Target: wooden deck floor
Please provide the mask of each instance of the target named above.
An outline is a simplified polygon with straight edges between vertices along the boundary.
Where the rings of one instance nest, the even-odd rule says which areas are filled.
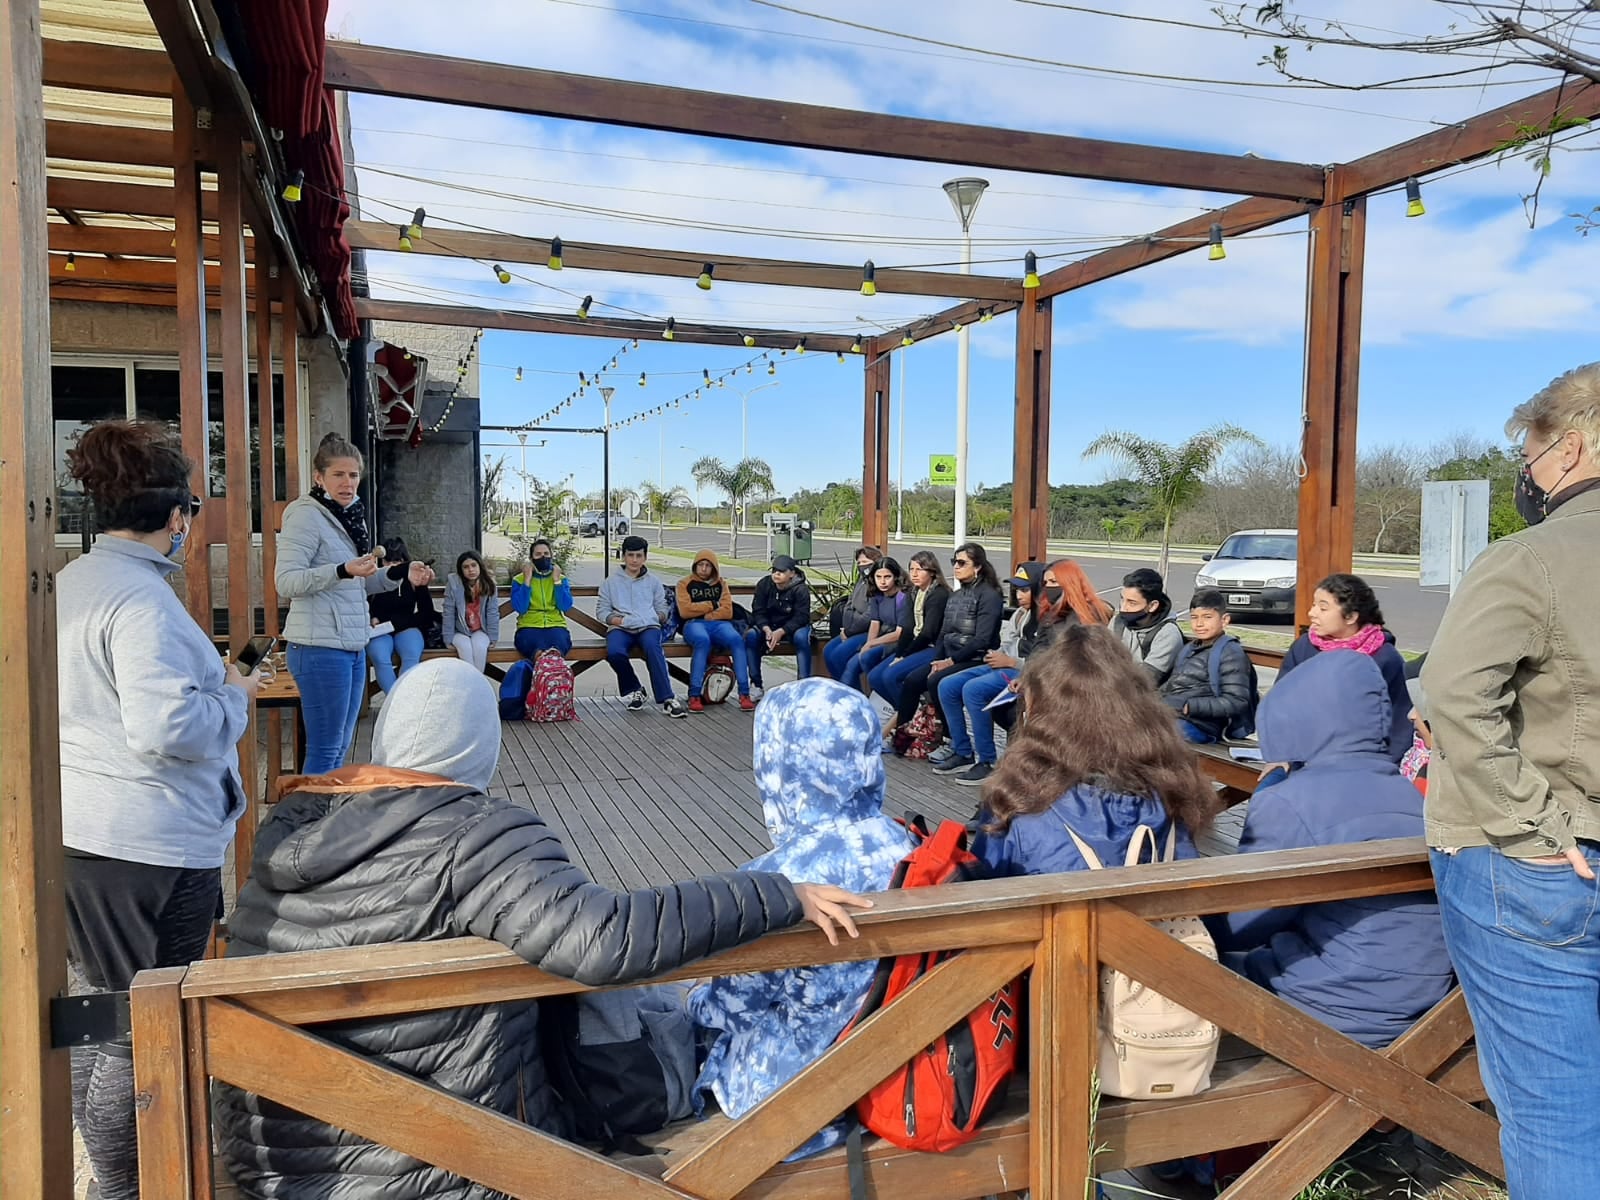
[[[559,832],[571,856],[597,883],[629,889],[650,886],[733,868],[770,849],[752,768],[752,718],[730,703],[680,721],[667,718],[652,706],[631,713],[613,696],[581,696],[576,700],[579,721],[559,724],[502,723],[502,753],[490,792],[529,805]],[[933,819],[970,820],[981,792],[933,773],[926,764],[885,757],[887,782],[884,812],[894,818],[915,811]],[[1243,805],[1229,811],[1200,840],[1202,854],[1231,853],[1243,818]],[[369,760],[371,718],[363,720],[354,760]]]

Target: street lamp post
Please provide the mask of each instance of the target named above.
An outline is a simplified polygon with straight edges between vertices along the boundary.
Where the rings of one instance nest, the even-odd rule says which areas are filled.
[[[956,468],[954,522],[954,542],[958,546],[967,539],[967,473],[969,405],[970,331],[967,323],[958,331]],[[963,235],[963,255],[960,273],[971,274],[972,248],[970,226],[977,206],[989,183],[982,178],[964,177],[947,181],[943,186],[961,223]]]
[[[604,403],[603,440],[603,493],[602,512],[603,540],[603,575],[608,578],[611,560],[611,538],[612,526],[610,505],[611,501],[610,484],[610,437],[611,433],[610,410],[611,401],[615,388],[604,386],[600,388]]]
[[[741,396],[742,419],[741,462],[748,458],[748,402],[750,397],[762,390],[779,386],[781,381],[775,381],[760,385],[747,391],[734,385],[727,385]],[[730,515],[730,521],[742,526],[743,522],[742,505],[741,510]]]
[[[520,472],[522,479],[522,492],[521,523],[523,536],[527,537],[528,517],[528,479],[526,469],[526,451],[528,434],[520,431],[517,435],[520,445],[520,453],[521,457]]]

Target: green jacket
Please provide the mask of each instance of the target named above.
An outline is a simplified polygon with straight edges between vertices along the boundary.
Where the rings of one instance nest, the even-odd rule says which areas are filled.
[[[573,599],[570,581],[565,576],[558,585],[552,574],[534,575],[529,580],[519,573],[512,578],[512,608],[518,613],[517,628],[560,628],[566,625],[565,612],[573,607]]]
[[[1560,504],[1541,524],[1494,542],[1473,563],[1448,608],[1433,643],[1422,674],[1436,748],[1430,765],[1426,809],[1426,839],[1436,849],[1491,845],[1513,858],[1555,855],[1582,839],[1600,842],[1600,620],[1595,619],[1600,591],[1600,489],[1593,489]]]

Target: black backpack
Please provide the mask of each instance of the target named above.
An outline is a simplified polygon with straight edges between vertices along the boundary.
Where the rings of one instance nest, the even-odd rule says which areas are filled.
[[[1208,658],[1208,668],[1209,686],[1214,696],[1221,698],[1223,694],[1221,687],[1221,655],[1229,642],[1239,647],[1239,653],[1246,655],[1246,663],[1249,670],[1249,698],[1246,712],[1230,719],[1223,733],[1226,739],[1235,741],[1248,739],[1256,733],[1256,717],[1260,699],[1257,672],[1242,644],[1236,638],[1225,636],[1217,641]]]

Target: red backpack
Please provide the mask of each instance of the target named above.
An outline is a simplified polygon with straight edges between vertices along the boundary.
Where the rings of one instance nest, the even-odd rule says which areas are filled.
[[[532,682],[526,698],[526,720],[536,722],[552,722],[575,721],[577,717],[574,699],[574,674],[558,650],[543,650],[538,653],[534,661]]]
[[[855,1104],[856,1115],[866,1128],[901,1148],[942,1153],[973,1139],[983,1121],[1003,1100],[1007,1084],[1016,1070],[1021,1029],[1022,978],[1012,980]],[[981,861],[967,849],[965,826],[945,820],[931,836],[922,816],[908,816],[904,823],[918,845],[897,865],[890,888],[922,887],[982,878]],[[960,951],[945,950],[881,959],[871,988],[857,1015],[839,1036],[847,1038],[858,1023],[887,1004],[932,968]]]

